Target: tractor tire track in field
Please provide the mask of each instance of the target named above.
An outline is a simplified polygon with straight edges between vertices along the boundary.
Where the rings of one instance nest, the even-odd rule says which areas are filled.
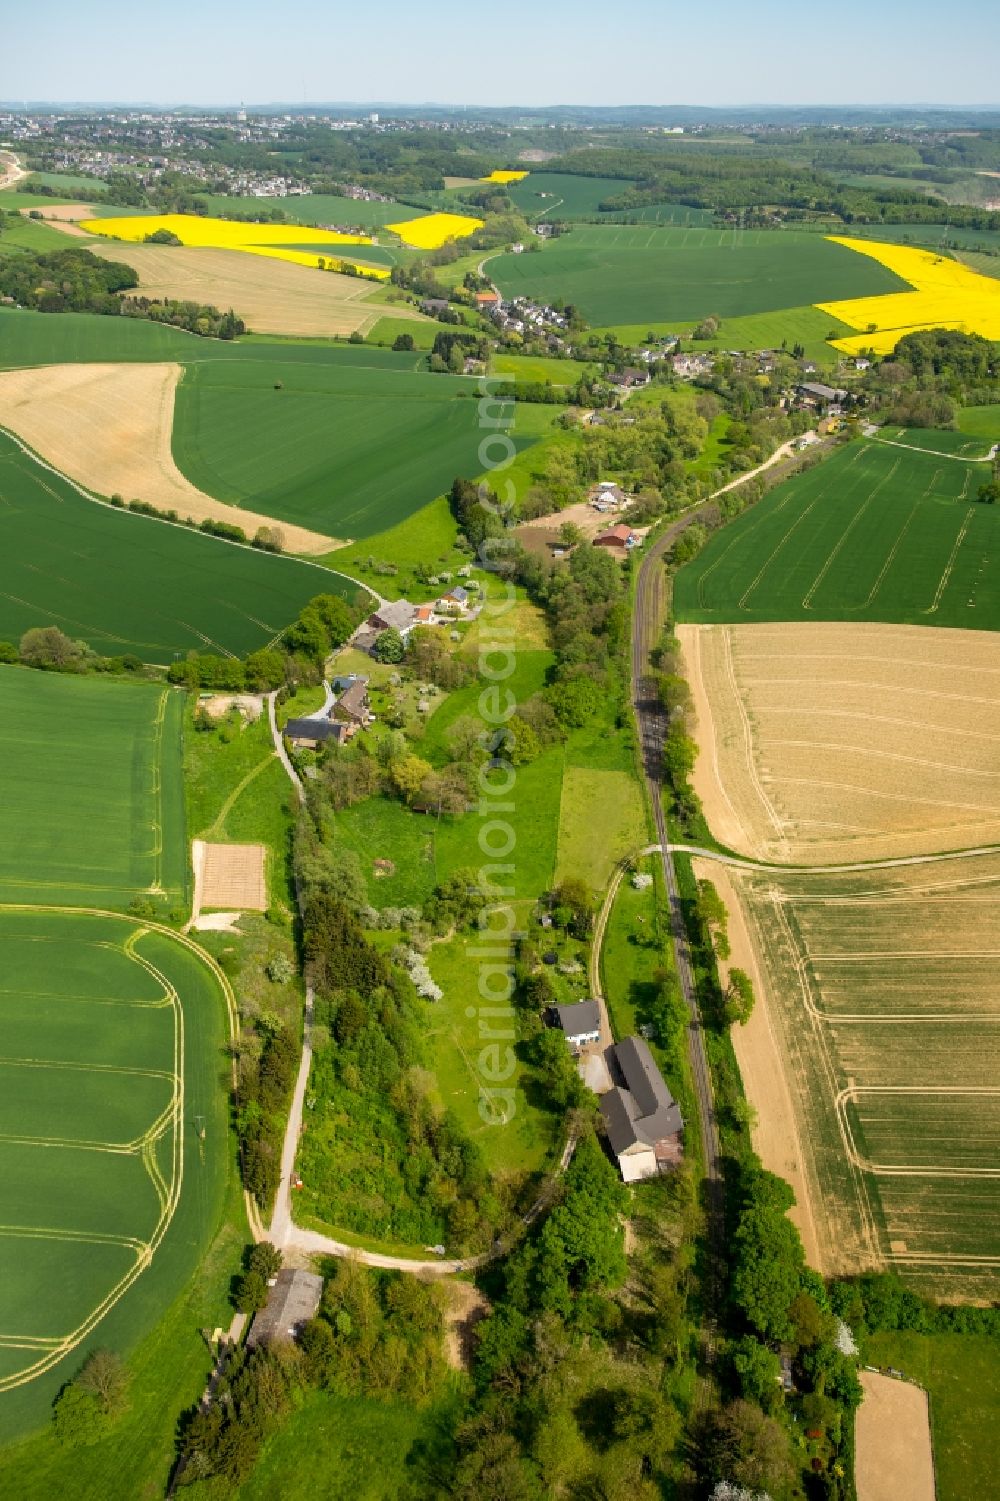
[[[149,931],[180,944],[204,964],[218,984],[225,1001],[230,1042],[239,1038],[239,1023],[235,995],[229,981],[214,959],[188,936],[159,923],[100,908],[72,908],[20,903],[0,903],[0,913],[27,913],[58,916],[88,916],[128,923],[132,928],[123,949],[162,986],[175,1012],[173,1091],[168,1105],[141,1137],[127,1144],[81,1143],[92,1150],[141,1156],[159,1204],[159,1219],[148,1239],[34,1226],[0,1226],[4,1233],[24,1238],[127,1246],[136,1254],[134,1263],[74,1330],[42,1341],[2,1335],[0,1345],[39,1350],[39,1358],[32,1365],[0,1380],[0,1392],[14,1389],[43,1374],[80,1345],[122,1298],[151,1263],[172,1222],[183,1189],[184,1061],[184,1015],[178,991],[160,970],[135,950],[134,944]],[[165,1179],[155,1156],[155,1143],[172,1129],[170,1182]],[[126,1073],[148,1073],[148,1070],[111,1070]],[[80,1148],[81,1142],[67,1139],[68,1144]]]

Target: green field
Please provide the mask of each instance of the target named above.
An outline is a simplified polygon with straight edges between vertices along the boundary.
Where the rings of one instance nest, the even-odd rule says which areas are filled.
[[[0,431],[0,638],[16,641],[28,628],[53,624],[105,654],[133,653],[147,661],[164,663],[191,649],[241,654],[264,645],[291,622],[308,599],[323,591],[353,596],[354,583],[317,565],[266,554],[87,500],[67,482],[41,466]]]
[[[987,252],[983,251],[963,249],[953,252],[953,258],[980,274],[1000,279],[1000,257],[995,250]]]
[[[1000,1472],[1000,1374],[995,1340],[982,1336],[940,1334],[925,1335],[906,1332],[870,1335],[864,1339],[864,1359],[872,1364],[902,1370],[908,1378],[921,1384],[929,1393],[937,1495],[938,1501],[979,1501],[983,1494],[983,1477]]]
[[[676,575],[675,604],[679,620],[706,622],[831,620],[876,621],[1000,630],[1000,584],[996,564],[1000,541],[998,508],[975,503],[976,490],[990,477],[989,466],[937,452],[916,451],[884,441],[858,441],[845,446],[824,462],[776,487],[760,502],[713,535],[699,556]],[[910,433],[904,441],[943,444],[954,450],[967,441],[962,435]]]
[[[566,360],[553,357],[520,355],[504,353],[497,353],[491,358],[490,373],[497,376],[507,376],[517,381],[545,383],[550,382],[555,385],[575,385],[586,372],[593,371],[595,367],[576,360]]]
[[[279,1493],[285,1501],[313,1501],[320,1495],[327,1501],[396,1501],[408,1484],[407,1455],[417,1441],[434,1442],[435,1414],[399,1401],[384,1401],[316,1392],[311,1393],[274,1438],[269,1440],[251,1476],[236,1493],[240,1501],[270,1501]]]
[[[216,497],[341,537],[368,537],[398,523],[447,488],[457,474],[473,475],[482,467],[477,457],[481,436],[475,381],[413,371],[414,357],[366,349],[369,368],[343,363],[337,350],[327,350],[325,360],[294,364],[279,359],[190,365],[177,393],[173,446],[176,464],[197,487]],[[284,388],[275,390],[275,376],[280,376]]]
[[[3,739],[0,780],[0,943],[5,957],[0,1002],[4,1048],[0,1069],[0,1167],[5,1181],[5,1209],[0,1237],[0,1381],[0,1428],[8,1437],[42,1421],[55,1390],[77,1369],[86,1340],[125,1350],[150,1329],[189,1278],[221,1215],[229,1155],[225,1095],[218,1085],[228,1022],[220,984],[195,945],[120,911],[136,895],[169,909],[186,907],[187,870],[180,746],[182,695],[154,685],[62,677],[6,667],[0,675]],[[200,1117],[206,1132],[201,1141],[192,1126]]]
[[[341,341],[315,340],[296,341],[282,336],[251,335],[237,341],[220,341],[151,322],[126,317],[68,313],[54,314],[0,308],[0,368],[23,368],[55,363],[176,361],[183,363],[223,362],[328,365],[339,368],[361,367],[377,370],[407,371],[415,368],[420,357]],[[438,328],[412,320],[407,329]]]
[[[815,235],[790,232],[743,231],[708,228],[582,227],[574,229],[535,255],[503,255],[490,260],[490,273],[504,296],[527,295],[546,301],[558,297],[577,307],[591,325],[604,326],[652,321],[691,320],[714,314],[726,318],[839,299],[874,295],[907,289],[905,284],[876,262]]]
[[[48,224],[27,218],[23,218],[14,223],[6,219],[0,232],[0,256],[9,256],[23,251],[45,253],[71,248],[73,241],[61,231]],[[0,198],[0,209],[4,206]]]
[[[840,357],[827,341],[828,335],[839,337],[851,336],[855,331],[834,317],[809,304],[799,307],[724,319],[717,339],[710,341],[692,341],[695,350],[724,350],[745,351],[786,349],[789,353],[799,342],[803,346],[805,358],[819,364],[834,365]]]
[[[867,224],[852,224],[849,229],[850,236],[856,238],[871,238],[886,242],[922,245],[936,248],[942,245],[952,245],[970,249],[989,248],[1000,249],[1000,231],[959,227],[941,224],[907,224],[893,225]]]
[[[5,1214],[0,1239],[0,1329],[6,1336],[0,1364],[0,1429],[7,1438],[44,1422],[52,1397],[94,1343],[125,1350],[150,1329],[190,1277],[221,1213],[228,1163],[226,1101],[219,1087],[219,1066],[227,1033],[221,991],[204,961],[166,932],[150,931],[134,919],[51,910],[0,909],[6,975],[0,1001],[5,1043],[0,1161],[5,1183]],[[192,1129],[196,1116],[205,1124],[205,1142]]]
[[[402,222],[425,216],[427,211],[399,202],[385,203],[356,200],[334,195],[315,194],[267,200],[251,197],[199,194],[199,200],[207,205],[207,214],[223,217],[254,215],[266,216],[273,210],[280,213],[284,220],[317,227],[342,226],[358,226],[375,229],[392,222]]]
[[[547,172],[531,172],[527,178],[508,185],[507,192],[515,206],[530,219],[569,220],[594,216],[598,213],[598,204],[603,200],[623,193],[633,185],[628,180],[597,177],[589,177]]]
[[[0,806],[0,902],[123,908],[139,892],[156,891],[170,907],[186,903],[187,873],[180,768],[182,694],[159,685],[122,683],[96,677],[74,678],[9,667],[0,670],[0,752],[4,793]]]
[[[508,192],[515,205],[531,220],[542,219],[563,222],[567,221],[626,217],[644,222],[690,225],[711,224],[713,212],[680,204],[655,204],[627,210],[603,211],[598,208],[602,201],[617,197],[630,189],[632,184],[624,179],[580,176],[546,172],[532,172],[527,179],[509,185]]]
[[[958,428],[964,433],[981,438],[991,444],[1000,440],[1000,404],[990,406],[973,406],[959,409],[957,416]]]

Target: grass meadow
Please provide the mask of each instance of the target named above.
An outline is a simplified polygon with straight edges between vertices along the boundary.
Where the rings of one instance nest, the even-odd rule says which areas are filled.
[[[908,433],[892,441],[853,441],[816,466],[776,487],[759,503],[712,536],[700,555],[677,574],[674,597],[678,620],[700,622],[805,621],[874,621],[1000,630],[1000,582],[995,565],[1000,541],[1000,517],[995,508],[975,503],[976,490],[989,478],[989,466],[959,458],[955,451],[969,441],[960,434]],[[940,451],[915,451],[902,443],[933,443]]]
[[[503,255],[490,260],[490,274],[505,297],[522,294],[546,300],[558,297],[577,307],[590,324],[601,327],[644,322],[694,320],[711,314],[730,319],[820,302],[907,290],[906,284],[877,263],[819,236],[800,233],[687,228],[580,226],[548,245],[541,254]]]
[[[435,1418],[433,1410],[419,1409],[407,1404],[316,1392],[310,1394],[276,1436],[268,1442],[251,1476],[237,1491],[239,1501],[268,1501],[279,1492],[285,1501],[312,1501],[320,1494],[332,1501],[394,1501],[407,1488],[407,1455],[416,1442],[434,1442]]]
[[[29,627],[55,625],[106,655],[132,653],[149,662],[166,663],[192,649],[239,655],[269,643],[317,592],[353,594],[354,584],[316,564],[266,554],[88,500],[64,480],[46,470],[0,431],[0,484],[5,504],[0,515],[0,637],[16,642]]]
[[[995,442],[1000,442],[1000,404],[987,406],[972,406],[959,409],[957,416],[958,426],[961,432],[984,440],[991,445]]]

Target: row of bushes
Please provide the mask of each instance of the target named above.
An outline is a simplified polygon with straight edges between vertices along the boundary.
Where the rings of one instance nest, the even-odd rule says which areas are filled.
[[[161,509],[146,501],[135,499],[127,503],[121,495],[117,493],[110,496],[110,504],[117,509],[126,509],[137,514],[164,520],[196,530],[209,535],[271,553],[282,553],[284,544],[281,527],[264,524],[260,526],[252,539],[248,538],[243,528],[236,524],[206,517],[200,522],[191,517],[182,517],[176,509]]]

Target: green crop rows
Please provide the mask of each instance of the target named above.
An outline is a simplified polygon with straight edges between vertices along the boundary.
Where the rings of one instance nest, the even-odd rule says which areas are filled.
[[[5,1182],[5,1208],[0,1236],[0,1336],[0,1413],[7,1436],[37,1423],[97,1329],[100,1344],[126,1349],[155,1323],[192,1271],[221,1213],[228,1159],[225,1092],[220,1088],[219,1061],[228,1032],[220,985],[192,944],[120,911],[137,895],[159,907],[185,905],[187,881],[180,743],[183,696],[159,686],[40,674],[6,667],[0,675],[3,732],[0,756],[0,938],[4,955],[0,1009],[5,1054],[0,1069],[0,1168]]]
[[[995,507],[977,504],[977,489],[990,478],[990,465],[939,452],[919,451],[889,441],[862,441],[850,444],[823,463],[781,485],[712,538],[699,556],[678,573],[674,595],[678,618],[698,622],[807,621],[812,620],[875,621],[1000,630],[1000,586],[996,566],[1000,537],[1000,515]],[[969,439],[935,433],[933,440],[959,450]],[[926,434],[902,434],[902,441],[920,444]]]
[[[294,618],[308,599],[323,591],[353,595],[354,583],[316,565],[273,556],[92,502],[0,434],[0,637],[15,641],[30,627],[54,625],[105,654],[132,653],[147,661],[164,663],[191,649],[241,654],[265,645]]]
[[[904,290],[906,285],[878,263],[817,235],[695,228],[579,226],[551,244],[541,254],[503,255],[490,260],[490,273],[505,296],[523,294],[547,300],[558,297],[573,304],[593,326],[695,319],[715,314],[725,318],[835,300]]]
[[[367,537],[393,526],[447,488],[457,474],[474,475],[483,467],[477,456],[481,437],[474,382],[414,371],[414,357],[367,350],[368,367],[351,367],[338,358],[340,351],[326,351],[326,360],[283,364],[271,349],[271,359],[191,365],[178,391],[174,431],[174,458],[195,486],[218,498],[344,538]]]

